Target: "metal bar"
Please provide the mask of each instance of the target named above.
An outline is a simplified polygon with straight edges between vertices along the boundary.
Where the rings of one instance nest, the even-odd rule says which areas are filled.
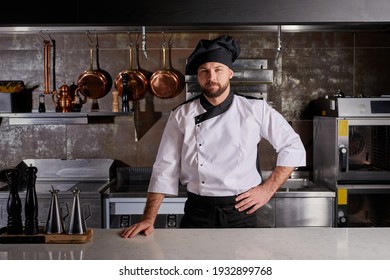
[[[43,32],[56,33],[84,33],[88,31],[95,33],[141,33],[144,26],[85,26],[53,25],[51,26],[28,25],[24,26],[0,26],[0,34],[39,34]],[[332,32],[336,31],[351,32],[367,32],[371,31],[376,32],[389,30],[389,24],[379,23],[366,23],[344,24],[328,24],[303,24],[281,25],[280,24],[281,32],[286,33],[313,32]],[[184,32],[188,33],[228,31],[235,32],[278,32],[278,25],[196,25],[194,26],[148,26],[147,28],[149,33],[166,31],[164,32]]]

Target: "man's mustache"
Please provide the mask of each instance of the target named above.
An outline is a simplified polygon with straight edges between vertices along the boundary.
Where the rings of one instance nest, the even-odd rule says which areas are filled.
[[[210,81],[211,82],[207,82],[206,85],[206,86],[210,86],[219,85],[219,83]]]

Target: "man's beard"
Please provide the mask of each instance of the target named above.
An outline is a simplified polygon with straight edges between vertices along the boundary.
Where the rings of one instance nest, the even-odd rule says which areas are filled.
[[[226,84],[222,85],[219,83],[217,83],[211,82],[202,87],[202,91],[205,95],[206,97],[211,98],[216,98],[220,96],[225,92],[229,85],[229,80]],[[208,87],[206,86],[209,84],[214,85],[212,86],[218,85],[218,88],[215,92],[215,90]]]

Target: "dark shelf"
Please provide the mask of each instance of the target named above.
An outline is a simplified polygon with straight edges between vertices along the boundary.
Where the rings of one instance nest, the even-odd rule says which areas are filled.
[[[1,113],[0,118],[9,118],[9,124],[12,125],[52,124],[81,124],[104,123],[114,123],[115,117],[126,116],[133,116],[132,112],[128,113],[120,112],[73,112],[65,113],[51,112],[46,113]]]

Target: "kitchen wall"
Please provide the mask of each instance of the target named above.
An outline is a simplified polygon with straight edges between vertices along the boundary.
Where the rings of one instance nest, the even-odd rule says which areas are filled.
[[[334,94],[339,89],[349,96],[377,96],[384,93],[389,94],[390,84],[388,80],[390,52],[390,37],[388,33],[379,31],[354,32],[350,31],[312,32],[291,32],[282,34],[282,49],[278,52],[277,33],[273,32],[222,32],[238,38],[242,49],[240,58],[266,58],[268,62],[268,69],[272,69],[274,74],[274,83],[267,88],[267,101],[288,120],[300,135],[306,147],[309,171],[312,163],[312,115],[310,101],[316,98]],[[148,166],[152,165],[158,149],[160,138],[170,110],[185,100],[185,91],[173,99],[160,99],[149,94],[140,104],[140,113],[136,123],[133,116],[115,116],[114,121],[83,124],[10,125],[7,117],[0,118],[0,169],[12,167],[25,158],[60,158],[65,159],[88,158],[114,158],[134,166]],[[33,110],[37,111],[39,94],[43,92],[43,39],[49,40],[49,36],[56,41],[55,73],[57,89],[64,84],[70,85],[76,82],[80,74],[89,68],[89,40],[85,33],[27,34],[0,34],[0,57],[1,65],[0,80],[23,80],[29,88],[38,87],[33,90]],[[172,55],[172,66],[184,73],[186,57],[190,54],[200,39],[215,37],[221,33],[211,32],[167,33],[160,33],[147,33],[147,58],[141,52],[140,63],[142,68],[153,72],[161,68],[161,47],[163,40],[171,39],[173,44]],[[129,68],[128,33],[98,33],[100,67],[109,72],[114,79],[119,72]],[[271,170],[276,159],[275,150],[266,142],[261,142],[260,147],[260,157],[261,167],[265,170]],[[112,91],[104,97],[98,100],[101,112],[112,112]],[[54,111],[54,104],[50,95],[46,95],[46,111]],[[83,112],[91,112],[91,99],[82,108]],[[89,36],[94,41],[95,37],[92,31]],[[132,41],[136,38],[132,33]]]

